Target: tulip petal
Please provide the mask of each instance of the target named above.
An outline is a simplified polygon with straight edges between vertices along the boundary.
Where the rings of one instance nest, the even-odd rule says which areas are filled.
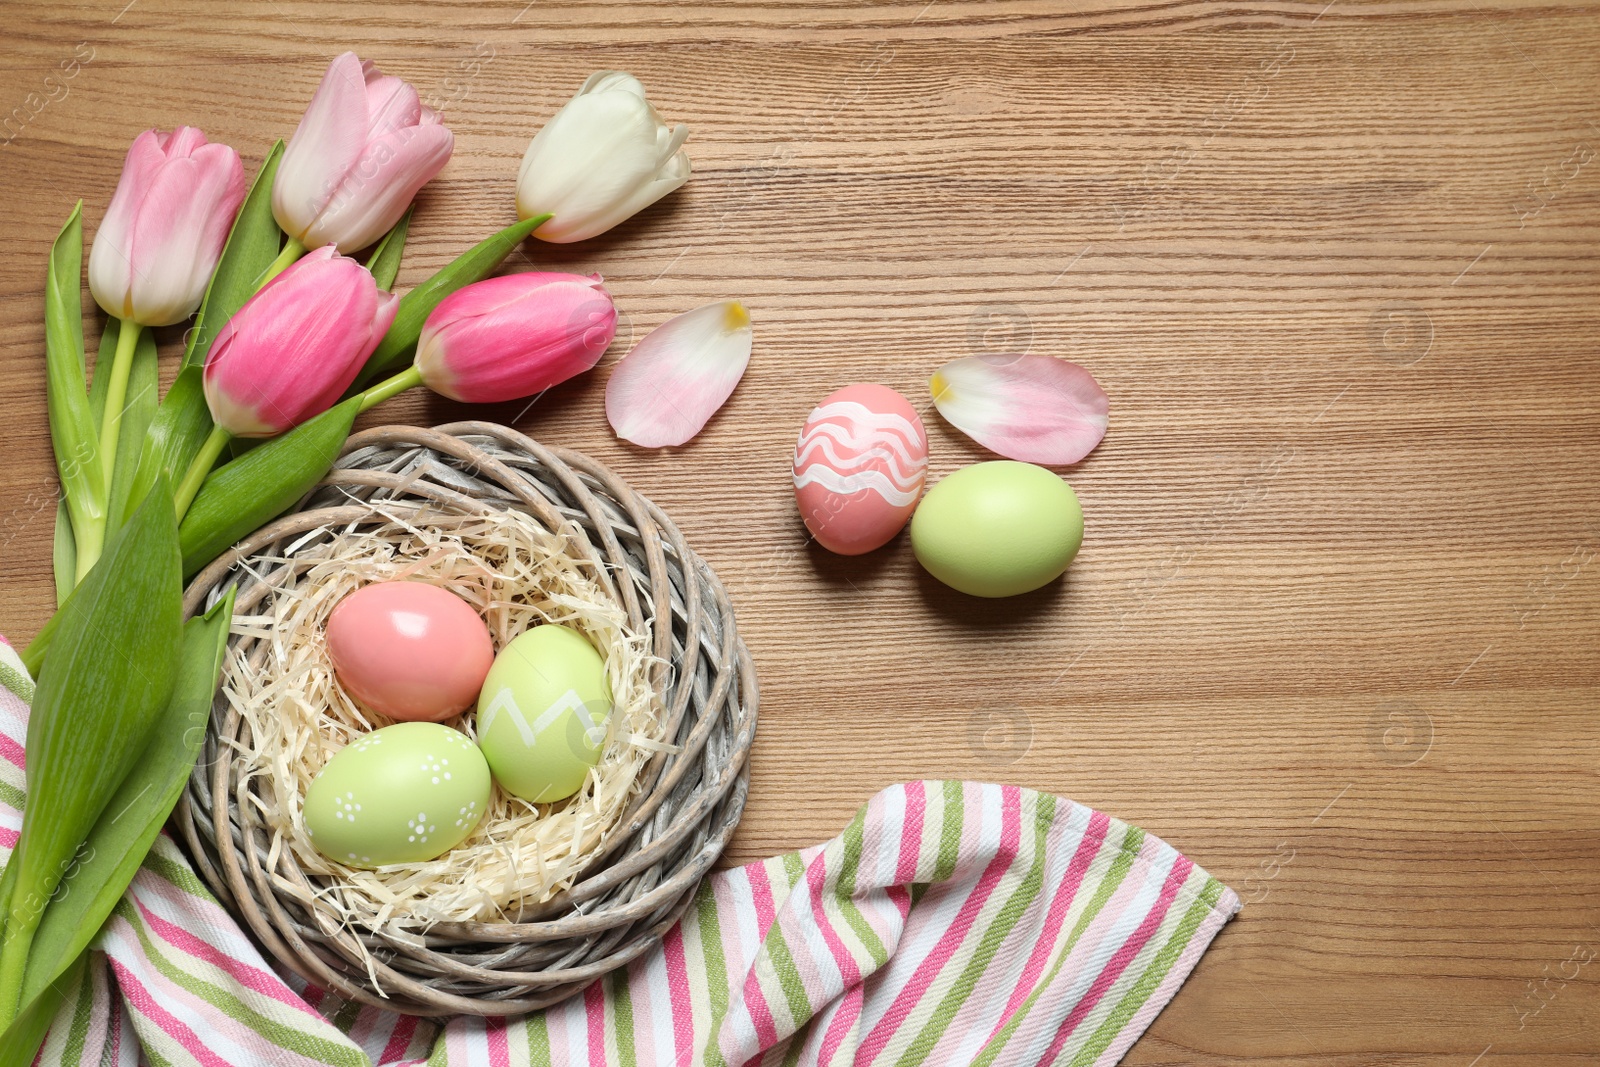
[[[236,153],[225,145],[209,145],[189,157],[170,159],[153,179],[136,218],[130,242],[130,263],[134,272],[130,285],[135,320],[145,325],[164,326],[185,320],[196,310],[245,192],[243,169]]]
[[[367,142],[368,124],[367,86],[362,63],[354,52],[347,52],[333,59],[283,154],[273,186],[273,212],[281,228],[292,237],[304,241],[307,232],[339,188],[340,182],[360,159]]]
[[[110,210],[96,237],[90,259],[89,281],[97,302],[114,316],[153,326],[169,325],[187,318],[197,308],[245,192],[242,166],[236,152],[224,144],[209,144],[200,129],[181,127],[169,134],[148,131],[137,138],[130,152]]]
[[[551,210],[555,217],[534,232],[539,238],[564,243],[605,231],[632,213],[612,208],[650,180],[658,168],[657,117],[647,101],[625,90],[584,94],[574,98],[536,135],[525,154],[518,181],[519,211],[525,218]],[[572,236],[567,230],[581,227],[581,236]],[[585,225],[595,218],[603,218],[603,223]]]
[[[379,74],[375,68],[368,72],[366,85],[368,106],[367,127],[367,139],[371,140],[401,128],[418,125],[421,115],[421,106],[417,90],[401,78]]]
[[[444,299],[426,321],[418,341],[415,363],[429,389],[455,400],[472,403],[496,402],[533,395],[593,368],[615,336],[616,310],[598,275],[586,276],[558,273],[532,272],[487,279],[464,288]]]
[[[1107,430],[1108,397],[1089,372],[1074,363],[1043,355],[984,355],[957,359],[940,368],[929,381],[935,405],[946,420],[980,444],[1007,458],[1045,465],[1064,465],[1078,462],[1098,445]]]
[[[632,216],[685,184],[691,175],[691,164],[686,152],[679,150],[677,154],[664,162],[658,176],[634,189],[610,212],[606,224],[608,228]],[[541,239],[556,242],[558,238],[548,235],[547,228],[555,225],[559,220],[553,219],[534,232]]]
[[[168,159],[189,157],[208,143],[202,130],[195,127],[181,126],[174,129],[171,134],[161,135],[161,143],[164,154]]]
[[[725,301],[705,306],[669,320],[643,338],[615,369],[606,387],[606,414],[617,436],[643,447],[679,446],[697,435],[713,414],[725,403],[747,368],[754,339],[749,312],[740,301]]]
[[[576,95],[586,95],[592,93],[620,90],[626,91],[643,99],[648,96],[642,84],[637,78],[626,72],[616,71],[599,71],[590,75]]]
[[[602,290],[603,279],[598,274],[585,276],[561,272],[530,271],[488,278],[468,285],[444,298],[430,318],[462,320],[489,316],[508,307],[517,305],[551,285],[574,284],[584,288]]]
[[[331,245],[309,252],[254,295],[222,328],[208,353],[202,382],[214,421],[235,436],[257,437],[274,435],[327,409],[345,392],[397,312],[398,297],[378,290],[370,275],[358,262],[339,256]]]
[[[304,241],[309,247],[336,242],[342,250],[353,251],[371,245],[393,226],[424,184],[433,178],[449,159],[453,150],[453,133],[443,125],[433,124],[401,128],[373,139],[306,233]]]
[[[162,147],[164,136],[154,129],[141,132],[131,144],[124,163],[123,171],[104,218],[96,234],[89,259],[88,274],[89,287],[97,302],[109,315],[128,319],[133,313],[131,298],[132,267],[128,252],[135,222],[144,193],[154,175],[164,164],[166,157]]]

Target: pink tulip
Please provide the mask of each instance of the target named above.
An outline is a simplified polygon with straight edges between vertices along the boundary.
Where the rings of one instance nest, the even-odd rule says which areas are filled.
[[[420,188],[438,173],[451,156],[454,138],[433,110],[421,105],[417,91],[401,79],[385,75],[350,51],[334,58],[285,151],[273,187],[273,212],[282,230],[308,249],[332,243],[348,253],[372,244],[396,223]]]
[[[110,315],[145,326],[171,325],[190,317],[198,307],[246,191],[240,156],[228,145],[209,143],[200,129],[181,126],[169,134],[149,129],[136,137],[127,154],[118,186],[92,246],[88,272],[90,289],[97,303]]]
[[[270,437],[329,409],[347,389],[394,319],[399,298],[378,288],[370,273],[356,261],[342,256],[331,246],[312,252],[286,269],[245,304],[220,331],[208,354],[204,371],[204,390],[215,424],[235,437]]]
[[[499,402],[535,394],[594,367],[615,335],[616,310],[599,276],[535,272],[486,279],[463,288],[444,299],[426,320],[420,335],[414,364],[424,383],[434,391],[458,401],[477,403]]]

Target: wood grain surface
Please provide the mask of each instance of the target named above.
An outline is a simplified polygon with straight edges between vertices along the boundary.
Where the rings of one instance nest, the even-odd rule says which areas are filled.
[[[514,265],[603,272],[626,317],[606,364],[666,317],[727,295],[747,298],[757,322],[757,349],[743,385],[699,439],[677,452],[643,452],[617,443],[602,417],[605,368],[536,402],[472,411],[599,457],[664,506],[730,587],[764,684],[750,806],[729,858],[739,862],[830,837],[883,784],[924,775],[1004,780],[1068,795],[1160,834],[1238,889],[1247,905],[1126,1062],[1136,1064],[1581,1065],[1600,1055],[1600,721],[1600,261],[1600,22],[1592,5],[1464,0],[1045,3],[1025,0],[775,3],[464,3],[7,0],[1,75],[0,228],[0,632],[26,640],[48,615],[54,498],[41,361],[43,263],[50,237],[80,195],[92,236],[135,132],[188,122],[239,148],[249,167],[292,126],[331,55],[349,47],[417,85],[457,132],[456,158],[422,196],[400,284],[410,286],[513,216],[514,169],[529,136],[593,69],[623,68],[640,76],[667,117],[690,124],[695,177],[683,191],[609,234],[578,246],[527,245]],[[789,489],[790,448],[809,407],[843,383],[879,380],[926,405],[928,373],[958,355],[1027,349],[1086,365],[1113,397],[1109,437],[1067,477],[1081,495],[1089,534],[1066,580],[1013,601],[974,602],[921,574],[904,538],[863,559],[834,558],[807,544]],[[986,457],[929,412],[933,478]],[[464,407],[413,392],[366,417],[432,423],[467,416]]]

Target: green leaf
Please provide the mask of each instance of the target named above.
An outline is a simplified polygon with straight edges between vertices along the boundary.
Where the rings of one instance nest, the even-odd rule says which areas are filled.
[[[404,368],[411,360],[425,320],[445,297],[469,284],[483,279],[496,269],[527,236],[551,216],[543,215],[514,224],[476,245],[432,277],[402,297],[394,321],[357,378],[352,390],[357,391]]]
[[[107,316],[88,389],[89,406],[95,425],[99,426],[103,418],[106,396],[109,389],[109,372],[120,336],[121,320],[111,316]]]
[[[206,479],[187,513],[179,531],[185,581],[242,538],[291,507],[325,475],[340,454],[360,407],[360,398],[353,397],[219,468]]]
[[[227,444],[227,454],[230,459],[236,459],[264,444],[267,439],[261,438],[230,438]]]
[[[272,212],[271,197],[273,182],[284,148],[284,142],[280,140],[267,153],[234,223],[208,287],[194,326],[190,329],[182,367],[203,366],[211,344],[222,327],[257,290],[262,275],[277,257],[283,235]]]
[[[105,507],[102,467],[98,447],[98,425],[92,415],[85,385],[81,306],[82,238],[80,200],[52,246],[45,295],[46,380],[50,430],[59,475],[80,554],[87,549],[97,556]]]
[[[56,551],[53,556],[56,567],[56,606],[67,604],[67,595],[77,583],[77,545],[72,538],[72,522],[68,516],[66,537],[61,534],[61,510],[66,509],[67,496],[61,496],[62,507],[56,516]],[[101,346],[94,356],[94,370],[107,366],[117,352],[117,337],[122,331],[122,322],[107,315],[106,324],[101,331]],[[90,382],[90,415],[94,420],[94,426],[99,426],[106,411],[106,395],[110,388],[110,374],[95,374]],[[96,430],[96,443],[100,439]]]
[[[200,751],[209,719],[232,617],[233,590],[210,611],[186,623],[175,686],[141,756],[103,812],[83,847],[81,860],[62,881],[39,926],[30,951],[23,989],[24,1004],[42,992],[84,952],[127,888],[180,797]]]
[[[31,678],[37,678],[42,670],[43,661],[58,625],[62,613],[59,608],[43,625],[32,640],[18,655]],[[0,891],[0,927],[3,927],[5,894]],[[63,600],[62,609],[67,601]]]
[[[399,269],[411,219],[414,209],[414,203],[379,243],[367,261],[366,266],[380,288],[386,291],[392,290]]]
[[[159,476],[166,476],[170,485],[181,478],[211,431],[212,422],[203,391],[201,366],[188,366],[181,369],[150,423],[142,445],[138,464],[128,489],[120,498],[121,512],[110,517],[110,525],[119,528],[131,511],[141,503]]]
[[[53,551],[53,561],[57,592],[58,609],[76,584],[76,547],[70,525],[70,517],[64,495],[59,502]],[[102,334],[95,365],[96,370],[109,366],[115,350],[120,331],[120,320],[108,316]],[[109,375],[96,373],[88,389],[89,408],[93,423],[97,427],[101,424],[105,398],[109,385]]]
[[[180,560],[170,491],[153,492],[62,608],[52,652],[41,671],[27,727],[26,803],[20,837],[8,867],[16,867],[9,895],[4,940],[0,947],[0,1021],[8,1024],[16,1009],[29,945],[43,909],[105,807],[138,758],[173,690],[181,620]]]
[[[54,532],[52,559],[58,608],[63,605],[76,584],[76,551],[66,499],[62,496],[58,501]]]
[[[0,1064],[21,1066],[33,1063],[58,1012],[86,975],[87,955],[82,955],[57,982],[52,983],[40,996],[35,997],[0,1036]]]

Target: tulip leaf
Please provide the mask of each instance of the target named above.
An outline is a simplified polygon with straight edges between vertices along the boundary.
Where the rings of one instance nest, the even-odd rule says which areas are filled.
[[[52,560],[56,591],[57,608],[63,605],[75,586],[76,547],[71,528],[70,514],[64,497],[58,499],[53,539]]]
[[[89,543],[97,555],[105,513],[103,476],[98,444],[98,424],[93,418],[85,385],[85,364],[81,313],[82,233],[80,200],[52,246],[45,290],[45,331],[47,402],[51,437],[63,493],[79,550]]]
[[[53,550],[53,565],[57,591],[57,607],[61,606],[76,584],[76,545],[70,528],[70,518],[64,495],[58,502],[55,536]],[[105,397],[109,387],[109,375],[95,375],[88,389],[89,408],[94,426],[98,427],[102,421]],[[109,366],[115,350],[120,330],[120,320],[108,316],[94,367]]]
[[[125,497],[137,467],[147,428],[158,407],[158,352],[152,331],[141,331],[132,359],[122,415],[110,497],[108,501],[105,536],[109,537],[120,525],[125,512],[116,502]],[[94,367],[95,372],[88,393],[90,412],[95,425],[102,425],[110,378],[109,370],[123,324],[116,317],[107,317]],[[59,513],[54,558],[59,607],[75,584],[76,546],[69,529],[63,533]]]
[[[105,808],[83,848],[81,861],[63,878],[59,891],[46,909],[31,947],[23,990],[24,1004],[44,991],[83,953],[128,887],[182,793],[204,741],[232,617],[233,590],[212,608],[185,624],[175,686],[139,760]]]
[[[188,332],[188,340],[182,366],[203,366],[211,345],[221,328],[257,290],[262,275],[277,257],[283,235],[272,212],[271,197],[273,182],[285,144],[280,139],[267,153],[236,218],[208,287],[194,326]]]
[[[88,398],[91,415],[96,425],[100,425],[104,414],[106,395],[109,390],[110,373],[99,373],[103,367],[109,372],[120,335],[121,320],[108,315],[101,337],[88,390]],[[131,388],[131,375],[130,371],[130,392]]]
[[[397,277],[414,207],[413,203],[379,243],[365,264],[380,289],[391,291]]]
[[[257,438],[231,438],[227,444],[227,452],[229,459],[235,459],[240,457],[265,443],[267,439]]]
[[[0,1065],[24,1065],[33,1063],[57,1014],[69,995],[86,976],[87,954],[80,956],[62,977],[48,986],[41,995],[35,997],[0,1035]]]
[[[242,538],[291,507],[325,475],[341,452],[360,407],[360,398],[353,397],[216,469],[204,482],[187,513],[179,532],[185,581]]]
[[[181,577],[176,526],[170,491],[160,479],[139,510],[108,545],[100,564],[91,569],[59,613],[58,631],[36,687],[27,729],[26,803],[20,836],[7,870],[6,926],[0,946],[0,1023],[9,1024],[17,1009],[29,947],[47,903],[117,789],[139,758],[174,689],[181,622]]]
[[[165,475],[170,483],[176,482],[185,472],[212,429],[212,422],[203,391],[202,368],[196,364],[181,369],[150,423],[143,442],[137,467],[127,491],[120,498],[121,512],[112,515],[110,525],[118,529],[132,509],[140,504],[159,476]]]
[[[59,608],[43,625],[29,644],[19,652],[19,657],[31,678],[39,677],[43,661],[61,619],[61,611]],[[0,881],[0,926],[3,926],[5,897],[4,884]],[[66,598],[60,606],[65,607]],[[70,590],[66,599],[70,599]]]
[[[531,232],[550,218],[548,214],[516,223],[481,242],[402,297],[393,322],[359,374],[352,389],[358,392],[374,382],[398,372],[410,362],[426,319],[444,298],[467,285],[485,278],[503,262]]]

